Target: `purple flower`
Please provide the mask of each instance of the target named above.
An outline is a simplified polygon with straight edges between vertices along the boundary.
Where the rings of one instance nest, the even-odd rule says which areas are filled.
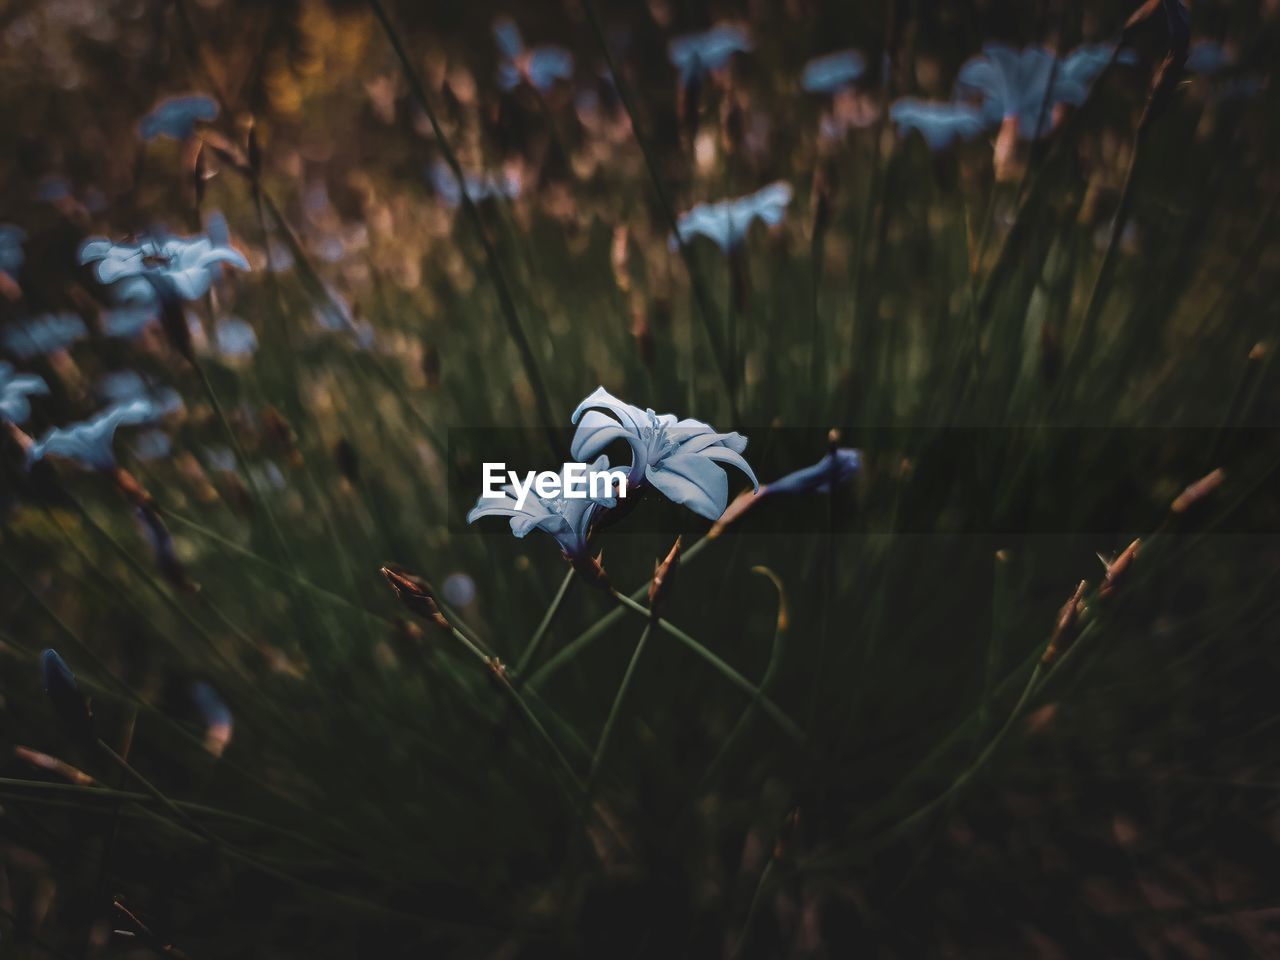
[[[89,469],[110,470],[116,467],[113,443],[116,430],[123,425],[138,425],[156,422],[165,412],[148,400],[141,398],[109,408],[88,421],[51,429],[27,451],[28,466],[51,455],[71,460]]]
[[[12,365],[5,361],[0,361],[0,419],[21,425],[29,418],[31,411],[30,395],[47,395],[50,390],[43,379],[37,375],[17,373]]]
[[[925,101],[909,97],[897,100],[890,106],[890,117],[897,125],[901,134],[906,135],[913,131],[920,133],[931,150],[936,151],[947,148],[957,140],[970,140],[979,135],[986,127],[980,111],[973,107],[959,103]]]
[[[62,312],[34,317],[3,330],[0,334],[0,345],[20,359],[26,359],[66,349],[72,344],[86,336],[88,331],[82,319],[76,313]]]
[[[462,189],[448,164],[439,160],[427,170],[435,193],[446,206],[455,208],[461,203],[463,189],[474,204],[488,198],[498,198],[515,199],[520,195],[521,183],[519,176],[506,174],[473,174],[464,172]]]
[[[688,34],[672,39],[668,45],[669,56],[673,65],[677,68],[681,86],[686,86],[706,72],[718,69],[726,65],[735,53],[747,52],[753,49],[752,39],[746,29],[736,24],[718,24],[703,32]]]
[[[866,65],[863,57],[857,50],[844,50],[818,57],[807,62],[803,70],[801,81],[802,88],[811,93],[832,94],[856,82],[864,74]]]
[[[770,227],[781,223],[793,194],[791,185],[784,181],[777,181],[747,196],[711,203],[699,203],[679,217],[677,227],[681,239],[688,243],[696,234],[708,237],[726,253],[743,242],[753,222],[758,219]],[[673,250],[678,244],[673,236],[670,241]]]
[[[998,42],[984,45],[982,54],[964,63],[957,77],[956,86],[959,95],[980,95],[983,118],[993,127],[1007,120],[1016,120],[1019,137],[1032,140],[1045,136],[1051,128],[1054,108],[1057,104],[1081,105],[1087,97],[1093,81],[1112,58],[1114,48],[1104,45],[1084,45],[1059,60],[1053,50],[1031,46],[1019,52]],[[1132,51],[1122,51],[1115,57],[1118,63],[1133,63],[1136,58]]]
[[[208,96],[198,94],[166,98],[139,122],[139,134],[144,141],[152,141],[159,137],[167,137],[180,141],[187,140],[194,135],[196,123],[200,121],[211,121],[217,118],[219,111],[218,103]]]
[[[481,496],[467,516],[468,525],[483,517],[500,516],[509,518],[512,533],[519,539],[534,530],[543,530],[556,540],[565,556],[572,560],[585,560],[588,556],[588,543],[593,523],[599,510],[616,507],[617,497],[568,497],[564,495],[569,467],[582,465],[565,464],[561,470],[560,494],[552,497],[543,498],[533,490],[528,491],[521,503],[518,499],[518,493],[512,485],[505,486],[502,498]],[[602,455],[586,466],[588,471],[603,471],[609,468],[608,458]]]
[[[233,728],[233,720],[232,713],[216,690],[205,681],[196,681],[191,688],[192,700],[206,727],[205,744],[206,749],[215,756],[221,756],[231,739]]]
[[[722,463],[733,465],[746,474],[756,489],[760,486],[748,462],[741,456],[747,445],[747,438],[737,433],[719,433],[706,423],[691,419],[679,420],[672,414],[657,415],[652,409],[641,410],[616,398],[600,387],[577,407],[570,421],[578,426],[571,445],[571,455],[583,460],[598,453],[615,440],[624,440],[632,448],[633,458],[628,477],[628,492],[651,485],[669,499],[713,521],[723,513],[728,501],[728,479]]]
[[[224,263],[247,271],[250,266],[240,252],[229,246],[216,244],[207,236],[148,238],[136,244],[117,244],[105,239],[92,239],[85,242],[80,251],[81,264],[95,263],[97,276],[101,283],[110,284],[135,278],[147,281],[161,298],[171,297],[182,300],[196,300],[203,296],[212,284],[216,266]]]
[[[524,78],[537,90],[544,92],[552,88],[557,81],[572,79],[574,61],[571,53],[563,47],[547,45],[526,49],[518,27],[509,17],[498,18],[494,25],[495,40],[504,59],[499,63],[498,79],[500,87],[507,91],[514,89]]]
[[[833,481],[838,486],[852,479],[861,468],[861,452],[853,448],[839,448],[830,452],[819,462],[811,466],[795,471],[761,487],[760,494],[793,494],[830,493]]]

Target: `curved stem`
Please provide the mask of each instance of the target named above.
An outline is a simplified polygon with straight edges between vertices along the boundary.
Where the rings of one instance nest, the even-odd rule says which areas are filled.
[[[653,624],[652,619],[645,627],[635,647],[615,697],[597,745],[586,784],[586,789],[589,793],[598,775],[600,769],[623,703],[643,651],[652,632]]]
[[[629,119],[632,132],[640,149],[661,208],[689,276],[702,325],[713,354],[729,400],[731,421],[737,426],[738,419],[735,395],[733,369],[717,326],[714,309],[688,246],[679,232],[676,215],[660,174],[657,160],[642,132],[630,86],[618,68],[591,0],[581,0],[582,7],[604,57],[620,99]]]
[[[760,707],[786,735],[802,746],[808,746],[804,731],[773,701],[764,694],[761,689],[708,648],[668,621],[659,617],[653,618],[650,609],[614,589],[611,594],[622,606],[652,620],[660,628],[679,641],[707,662],[728,681],[750,696],[756,699]]]
[[[526,678],[521,686],[534,688],[544,685],[550,677],[564,667],[571,660],[623,618],[625,612],[622,607],[615,607],[596,621]],[[681,565],[687,566],[714,538],[704,537],[682,552]],[[630,594],[630,599],[638,601],[646,596],[649,585],[647,581]]]
[[[571,567],[566,574],[558,590],[539,625],[517,661],[516,668],[517,676],[521,675],[533,660],[572,584],[575,576],[574,571]]]
[[[437,144],[459,187],[462,204],[481,242],[491,277],[510,336],[520,355],[525,374],[531,385],[541,421],[554,455],[561,458],[563,444],[552,410],[547,387],[539,369],[532,346],[522,326],[510,288],[478,209],[468,193],[462,168],[446,137],[426,94],[425,88],[412,65],[407,53],[380,0],[369,0],[369,5],[387,37],[400,64],[402,72],[415,98],[430,122]]]

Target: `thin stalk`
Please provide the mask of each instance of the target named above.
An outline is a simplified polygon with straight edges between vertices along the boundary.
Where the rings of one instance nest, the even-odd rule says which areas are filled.
[[[193,359],[191,364],[197,373],[206,396],[231,446],[239,468],[245,475],[246,480],[253,490],[255,505],[262,510],[281,558],[292,567],[294,562],[283,534],[269,505],[264,491],[255,475],[250,471],[247,459],[236,435],[225,413],[203,366]]]
[[[1133,186],[1146,128],[1144,115],[1135,135],[1118,204],[1110,228],[1107,245],[1092,286],[1081,324],[1081,328],[1060,381],[1065,385],[1070,383],[1071,376],[1091,352],[1096,334],[1097,323],[1111,286],[1111,281],[1115,270],[1120,238],[1127,223],[1133,196]]]
[[[597,744],[586,783],[586,791],[590,792],[598,776],[620,712],[642,654],[652,632],[653,620],[646,624],[634,649],[614,699],[609,713]]]
[[[465,182],[465,175],[426,95],[425,89],[382,3],[378,0],[369,0],[369,5],[393,48],[411,90],[428,119],[443,157],[457,181],[463,206],[481,242],[490,274],[510,336],[520,355],[525,374],[532,388],[541,422],[554,456],[563,458],[563,441],[553,413],[546,384],[540,372],[532,346],[525,333],[510,289],[496,252],[477,207],[469,195]]]
[[[903,819],[878,838],[882,843],[907,832],[945,804],[977,776],[1002,744],[1021,716],[1036,690],[1044,669],[1041,664],[1037,663],[1024,689],[1005,722],[970,766],[958,776],[946,790]]]
[[[574,570],[570,568],[532,637],[521,654],[516,665],[516,671],[517,677],[523,675],[528,666],[533,660],[539,648],[571,587],[575,577]]]
[[[711,650],[665,619],[658,617],[652,619],[657,626],[686,646],[709,664],[723,677],[746,694],[757,699],[760,707],[788,737],[803,746],[808,746],[804,731],[783,711],[754,684]],[[612,590],[611,594],[623,607],[647,618],[653,617],[649,608],[616,590]]]
[[[556,673],[624,617],[626,611],[618,605],[606,613],[521,682],[523,687],[534,688],[542,686]],[[713,538],[704,537],[682,552],[681,565],[686,567]],[[630,594],[630,599],[638,601],[646,596],[649,586],[649,580]]]
[[[780,578],[766,567],[758,566],[753,568],[753,572],[766,576],[772,581],[778,593],[778,610],[774,635],[771,646],[769,659],[759,685],[762,694],[766,694],[771,687],[779,667],[784,649],[789,619],[784,591]],[[723,764],[749,726],[759,708],[758,698],[754,698],[745,708],[729,734],[724,740],[719,751],[708,766],[707,770],[694,793],[695,797],[702,794],[710,785]]]
[[[736,425],[738,421],[732,366],[725,362],[728,358],[717,323],[711,299],[696,268],[692,253],[679,231],[677,217],[662,180],[657,161],[644,135],[630,86],[619,70],[591,0],[581,0],[582,7],[604,57],[620,99],[627,113],[633,134],[640,149],[660,206],[668,222],[669,230],[687,270],[703,328],[717,364],[730,403],[730,419]]]

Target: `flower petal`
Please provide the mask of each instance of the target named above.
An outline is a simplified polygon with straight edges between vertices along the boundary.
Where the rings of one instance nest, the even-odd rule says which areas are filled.
[[[618,439],[624,439],[630,444],[636,457],[643,457],[644,453],[643,443],[637,435],[606,415],[594,410],[586,412],[579,423],[571,444],[571,453],[574,458],[583,461],[599,453],[609,444]]]
[[[571,423],[576,425],[584,412],[592,409],[607,410],[615,415],[624,426],[638,434],[648,423],[647,415],[640,409],[624,402],[611,395],[601,386],[579,404],[571,417]]]
[[[724,471],[710,459],[700,455],[682,456],[678,454],[663,460],[659,466],[646,468],[646,478],[651,485],[675,503],[686,506],[703,517],[713,521],[719,518],[727,504],[727,477]]]

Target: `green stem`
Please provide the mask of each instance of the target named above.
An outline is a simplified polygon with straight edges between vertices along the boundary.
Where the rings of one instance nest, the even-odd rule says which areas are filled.
[[[972,764],[954,780],[950,786],[936,797],[899,822],[880,838],[882,842],[906,833],[945,804],[979,774],[1009,734],[1032,697],[1043,672],[1043,667],[1038,663],[1033,670],[1026,686],[1005,722]]]
[[[757,699],[761,709],[769,716],[786,735],[802,746],[807,746],[805,734],[798,725],[754,684],[711,650],[665,619],[658,617],[652,620],[660,628],[683,644],[708,663],[728,681],[750,696]],[[652,614],[648,607],[613,589],[612,595],[622,606],[650,619]]]
[[[756,566],[752,571],[768,577],[773,583],[778,593],[779,606],[769,660],[759,685],[762,694],[767,694],[773,682],[782,658],[788,626],[788,617],[783,586],[779,577],[766,567]],[[708,766],[705,774],[694,792],[694,796],[700,796],[713,782],[721,767],[749,726],[759,708],[759,698],[754,698],[745,708],[716,755]]]
[[[262,509],[281,558],[292,567],[294,563],[283,534],[269,505],[266,495],[255,475],[250,471],[247,458],[231,425],[203,366],[193,359],[190,363],[197,373],[207,398],[231,446],[239,468],[244,473],[246,481],[252,489],[255,505]]]
[[[690,250],[680,233],[676,215],[660,174],[657,161],[644,135],[629,84],[618,68],[591,0],[581,0],[583,9],[605,59],[620,99],[628,116],[633,134],[641,151],[649,176],[670,231],[688,273],[704,331],[714,356],[729,400],[731,421],[736,425],[738,420],[732,367],[726,363],[728,356],[718,328],[712,302],[697,270]]]
[[[544,616],[518,660],[516,666],[516,673],[518,677],[523,674],[528,666],[533,660],[538,650],[561,606],[574,580],[575,573],[570,567]]]
[[[615,697],[597,745],[586,784],[588,793],[592,789],[603,763],[604,757],[625,698],[641,656],[653,629],[652,619],[644,628],[633,652]]]
[[[623,618],[625,612],[622,607],[614,607],[538,668],[523,681],[522,686],[532,688],[543,686],[559,670]],[[713,539],[704,537],[682,552],[680,565],[687,566]],[[630,598],[637,601],[646,596],[649,586],[647,582],[632,592]]]
[[[540,372],[533,349],[523,329],[513,297],[495,250],[476,205],[468,194],[463,170],[443,131],[426,95],[425,89],[380,0],[369,0],[369,5],[392,46],[411,91],[430,122],[437,144],[459,187],[462,204],[482,244],[490,274],[511,339],[519,352],[526,376],[533,390],[540,418],[554,456],[563,456],[563,444],[552,409],[546,384]]]

